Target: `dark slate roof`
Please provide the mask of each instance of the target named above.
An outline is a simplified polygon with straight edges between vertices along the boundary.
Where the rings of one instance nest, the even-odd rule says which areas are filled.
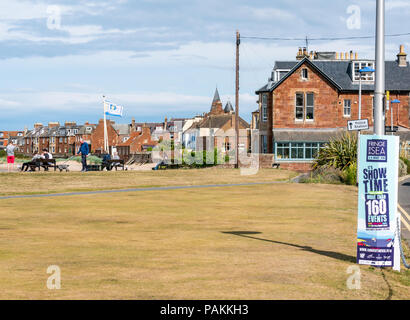
[[[257,94],[261,92],[271,92],[283,82],[296,70],[305,63],[308,63],[312,68],[316,70],[340,91],[359,91],[359,86],[358,82],[352,82],[351,75],[351,61],[337,60],[314,60],[312,61],[307,58],[300,61],[278,61],[275,65],[275,69],[290,69],[290,72],[278,82],[270,82],[256,92]],[[386,61],[385,65],[386,73],[386,90],[393,91],[410,91],[410,67],[400,67],[396,61]],[[370,84],[362,83],[362,91],[374,91],[374,84]]]
[[[282,69],[289,70],[293,68],[298,62],[299,61],[276,61],[275,64],[274,69]]]
[[[224,107],[224,112],[229,113],[229,112],[233,112],[234,110],[232,105],[230,101],[229,100],[226,104],[225,109]]]
[[[216,102],[221,101],[220,98],[219,93],[217,87],[214,95],[213,102],[213,103]]]
[[[309,130],[301,131],[297,130],[293,131],[287,130],[275,130],[273,133],[274,140],[277,142],[293,142],[291,141],[300,142],[300,141],[307,142],[326,142],[333,138],[338,136],[344,131],[336,130]]]

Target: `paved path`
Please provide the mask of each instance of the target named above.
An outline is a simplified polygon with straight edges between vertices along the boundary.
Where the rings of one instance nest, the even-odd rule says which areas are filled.
[[[410,177],[399,183],[399,194],[398,198],[399,202],[399,210],[401,211],[402,219],[402,236],[407,242],[410,246]]]
[[[11,199],[34,198],[54,197],[75,196],[88,195],[101,194],[120,193],[129,192],[152,191],[176,190],[183,189],[193,189],[212,188],[229,187],[248,186],[263,185],[276,184],[287,183],[290,181],[274,181],[270,182],[263,182],[235,184],[226,184],[204,185],[173,186],[161,187],[139,188],[111,190],[90,191],[80,192],[61,193],[47,194],[26,195],[6,196],[0,196],[0,200]]]

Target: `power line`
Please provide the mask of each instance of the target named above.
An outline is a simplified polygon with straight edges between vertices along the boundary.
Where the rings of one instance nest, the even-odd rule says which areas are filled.
[[[283,41],[306,41],[307,44],[309,40],[310,41],[326,41],[347,40],[372,39],[376,38],[374,37],[376,36],[364,36],[342,37],[328,37],[314,38],[310,38],[306,36],[305,38],[295,38],[287,37],[289,38],[279,37],[269,37],[249,36],[241,36],[242,39],[264,40]],[[409,33],[393,34],[387,35],[384,37],[391,37],[410,36],[410,32]]]

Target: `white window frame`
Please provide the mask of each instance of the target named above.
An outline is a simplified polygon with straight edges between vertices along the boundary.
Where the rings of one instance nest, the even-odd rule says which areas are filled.
[[[302,92],[296,92],[295,95],[295,121],[300,122],[302,122],[304,120],[305,114],[305,94]],[[301,95],[303,99],[302,106],[298,105],[297,104],[297,96],[300,95]],[[297,109],[299,108],[302,107],[302,118],[297,118],[297,113],[298,115]]]
[[[261,97],[261,121],[263,122],[267,122],[268,120],[268,94],[264,93]],[[263,100],[266,99],[266,101]]]
[[[298,122],[314,122],[315,118],[315,93],[313,92],[296,92],[295,95],[295,121]],[[302,105],[297,105],[297,95],[301,95],[303,99]],[[308,108],[312,108],[312,113],[313,117],[310,119],[307,118],[307,112]],[[312,95],[313,97],[313,105],[308,105],[308,95]],[[297,118],[297,110],[298,108],[302,108],[302,118]]]
[[[351,110],[352,100],[350,99],[344,99],[343,106],[343,116],[346,117],[350,118],[351,116]],[[348,101],[349,103],[348,107],[346,107],[346,104]],[[346,113],[346,111],[347,110],[350,112]]]
[[[281,80],[281,75],[280,77],[281,72],[285,72],[287,73],[283,76],[287,76],[285,75],[290,72],[290,69],[276,69],[274,73],[274,77],[275,77],[274,81],[276,82]]]
[[[305,114],[304,112],[305,120],[308,122],[313,122],[315,118],[315,93],[311,92],[306,92],[305,95]],[[308,108],[312,108],[312,115],[313,115],[312,119],[307,119],[307,112]],[[307,98],[310,93],[313,97],[313,105],[308,105],[308,98]]]
[[[304,80],[308,80],[309,78],[309,72],[307,68],[302,68],[301,73],[301,79]],[[306,76],[305,74],[306,72]]]
[[[359,70],[364,69],[362,68],[368,67],[374,69],[375,67],[375,62],[373,61],[353,61],[352,64],[352,78],[354,82],[359,82],[360,80],[360,74]],[[362,74],[362,82],[374,82],[375,73],[374,72],[372,73]]]

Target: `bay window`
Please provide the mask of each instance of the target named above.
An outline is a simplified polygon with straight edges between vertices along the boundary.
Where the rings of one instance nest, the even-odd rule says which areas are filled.
[[[275,158],[278,160],[312,160],[316,158],[320,149],[326,144],[323,142],[275,142]]]

